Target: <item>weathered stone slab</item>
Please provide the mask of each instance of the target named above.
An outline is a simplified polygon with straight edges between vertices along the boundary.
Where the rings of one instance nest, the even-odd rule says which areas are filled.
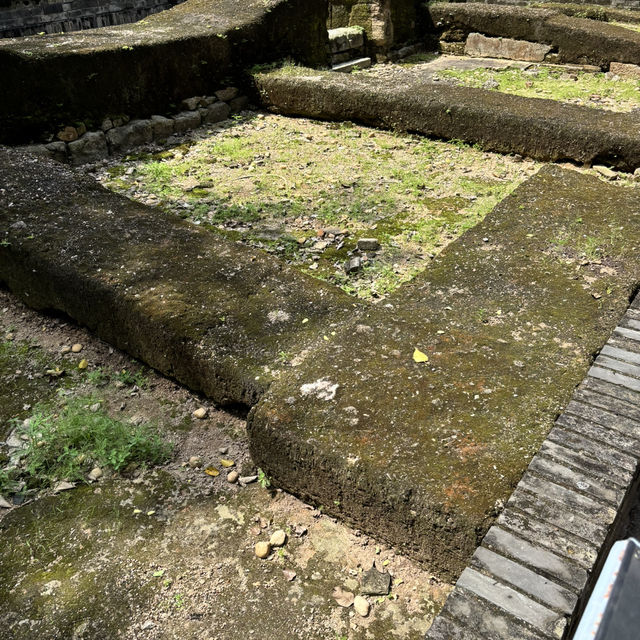
[[[496,578],[526,594],[550,608],[558,610],[569,615],[573,610],[577,602],[577,596],[575,592],[561,586],[520,564],[493,552],[483,547],[479,547],[472,558],[471,566],[480,572]]]
[[[448,139],[452,138],[480,144],[483,148],[504,153],[516,153],[544,160],[572,159],[579,162],[602,163],[629,171],[640,166],[640,122],[634,114],[616,113],[550,100],[517,96],[495,91],[452,85],[424,80],[419,74],[404,72],[400,86],[394,76],[349,75],[288,68],[284,71],[258,74],[254,77],[264,106],[279,113],[335,120],[351,120],[389,129],[417,132],[425,135]]]
[[[621,489],[610,485],[606,480],[581,473],[565,465],[554,461],[548,457],[537,454],[529,465],[529,470],[547,479],[556,481],[604,501],[615,507],[619,505],[624,494]]]
[[[72,164],[77,165],[93,162],[105,158],[108,154],[108,148],[104,132],[89,132],[85,134],[77,140],[69,143],[69,150]]]
[[[352,49],[361,49],[364,45],[364,32],[362,28],[356,27],[342,27],[344,28],[329,29],[329,49],[332,54],[340,53]]]
[[[590,570],[595,562],[598,554],[598,547],[584,539],[564,530],[558,526],[540,519],[534,516],[516,512],[512,509],[505,509],[498,518],[497,524],[515,533],[519,536],[544,547],[555,553],[572,560],[581,567]]]
[[[602,306],[575,277],[575,265],[548,257],[551,245],[581,216],[580,234],[597,234],[619,211],[625,226],[639,222],[636,194],[578,173],[547,168],[519,188],[481,223],[447,248],[422,275],[388,300],[387,306],[372,307],[343,327],[319,350],[278,380],[249,417],[251,452],[258,465],[281,486],[325,506],[327,510],[358,523],[363,530],[377,530],[447,575],[464,565],[492,519],[497,501],[506,501],[555,420],[588,370],[591,354],[601,347],[627,306],[635,280],[637,255],[627,246],[623,263],[629,270]],[[589,441],[585,465],[605,474],[630,472],[634,465],[629,457]],[[590,517],[600,513],[600,506],[576,493],[575,505],[589,507],[589,515],[569,527],[577,536],[585,533],[597,544],[605,529]],[[583,437],[556,429],[559,452],[564,447],[581,469]],[[567,507],[559,500],[548,506],[549,522],[565,528]],[[413,362],[415,348],[428,355],[428,363]],[[558,349],[559,341],[571,343],[572,350]]]
[[[483,541],[483,546],[515,559],[525,565],[534,569],[543,575],[554,577],[578,592],[583,588],[586,582],[587,575],[585,570],[568,560],[527,541],[520,537],[508,531],[497,526],[492,526]]]
[[[424,7],[428,18],[445,41],[461,41],[474,32],[489,36],[531,41],[549,45],[557,52],[555,57],[558,62],[565,63],[592,64],[607,70],[612,61],[640,64],[640,33],[598,20],[567,16],[552,7],[537,8],[478,3],[430,3]]]
[[[632,471],[627,471],[618,467],[613,467],[607,462],[600,461],[582,452],[571,447],[566,447],[547,439],[541,446],[540,452],[565,464],[589,474],[593,477],[599,477],[606,478],[608,484],[622,487],[626,485],[632,476]]]
[[[597,548],[604,542],[606,535],[606,527],[569,511],[566,506],[560,502],[549,500],[538,494],[533,495],[517,487],[508,504],[531,516],[541,518],[553,525],[588,541]]]
[[[621,360],[631,364],[640,364],[640,353],[638,353],[621,348],[616,347],[608,344],[603,347],[600,353],[601,355]]]
[[[640,421],[640,397],[633,392],[617,386],[592,378],[587,378],[578,391],[575,396],[576,400],[605,410],[615,414],[627,417],[634,421]]]
[[[92,180],[60,164],[0,148],[0,228],[2,232],[0,251],[0,280],[34,308],[60,310],[135,357],[223,404],[253,405],[276,373],[279,352],[297,352],[308,346],[354,308],[352,300],[337,289],[307,277],[263,253],[239,245],[163,213],[107,191]]]
[[[487,606],[488,602],[460,589],[455,589],[446,601],[443,611],[438,617],[426,636],[430,640],[440,640],[441,636],[449,640],[467,640],[467,631],[471,630],[470,640],[476,632],[482,639],[501,640],[539,640],[550,635],[521,622],[495,607]],[[433,628],[437,633],[441,628],[439,620],[444,617],[461,623],[464,631],[462,635],[444,636],[434,635]]]
[[[601,355],[596,358],[595,363],[596,366],[603,367],[622,373],[627,376],[631,376],[636,378],[640,378],[640,366],[630,364],[605,356]]]
[[[518,619],[551,636],[561,638],[566,624],[564,616],[555,612],[507,586],[472,569],[467,568],[463,571],[456,585],[492,603]]]
[[[471,33],[467,38],[465,45],[465,54],[474,57],[482,57],[506,59],[536,62],[542,62],[553,47],[548,45],[522,40],[516,40],[509,38],[499,38],[488,37],[478,33]]]
[[[628,452],[636,455],[640,447],[640,423],[632,419],[617,415],[609,411],[573,400],[567,407],[567,413],[561,417],[561,423],[569,426],[582,433],[590,428],[584,422],[592,424],[594,429],[598,424],[608,429],[593,430],[585,435],[614,446],[624,452]],[[574,420],[574,416],[583,420],[578,422]]]
[[[615,469],[623,469],[633,473],[636,467],[636,460],[630,455],[623,454],[609,445],[609,446],[592,441],[575,433],[556,425],[548,434],[548,439],[569,448],[572,448],[604,464],[608,464]]]
[[[589,376],[608,382],[615,385],[619,385],[633,391],[640,392],[640,380],[622,374],[611,370],[594,365],[589,371]]]
[[[609,71],[623,78],[627,78],[636,80],[640,80],[640,66],[636,64],[629,64],[618,62],[612,61],[609,67]]]

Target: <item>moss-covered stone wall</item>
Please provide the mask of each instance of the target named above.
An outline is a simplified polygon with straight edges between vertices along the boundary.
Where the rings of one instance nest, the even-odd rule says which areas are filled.
[[[239,4],[236,0],[188,0],[182,4],[133,24],[65,34],[55,34],[0,41],[0,69],[4,90],[0,106],[0,142],[13,143],[41,140],[44,135],[79,121],[93,129],[107,116],[124,113],[134,118],[169,112],[171,106],[190,96],[208,94],[225,84],[241,84],[243,70],[249,66],[288,57],[312,66],[324,66],[327,62],[327,0],[248,0]]]

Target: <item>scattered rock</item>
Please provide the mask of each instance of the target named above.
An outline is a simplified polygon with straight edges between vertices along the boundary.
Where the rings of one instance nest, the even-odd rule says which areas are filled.
[[[285,569],[284,571],[283,569],[283,574],[286,580],[290,582],[294,580],[296,576],[296,572],[290,569]]]
[[[0,509],[10,509],[12,505],[1,495],[0,496]]]
[[[601,165],[593,165],[593,169],[602,176],[610,180],[616,180],[618,176],[616,172],[605,166]]]
[[[300,388],[301,396],[316,396],[318,399],[328,401],[334,399],[339,385],[337,383],[333,384],[325,378],[323,378],[311,383],[303,384]]]
[[[242,476],[239,478],[239,482],[244,485],[252,483],[256,481],[257,481],[258,477],[257,475],[252,475],[248,476]]]
[[[215,95],[218,100],[225,102],[232,100],[238,96],[239,90],[234,87],[229,87],[215,92]]]
[[[101,468],[95,466],[89,474],[89,479],[92,481],[96,481],[101,477],[103,476],[103,472]]]
[[[263,541],[256,543],[254,550],[256,556],[261,559],[264,559],[268,557],[271,551],[271,546],[268,542]]]
[[[287,536],[284,530],[278,529],[271,535],[270,542],[271,547],[279,547],[283,546],[286,542]]]
[[[191,456],[188,461],[188,463],[189,467],[194,468],[199,468],[203,466],[203,461],[201,457],[199,456]]]
[[[332,595],[335,600],[339,606],[347,608],[351,606],[354,602],[354,594],[348,591],[342,589],[342,588],[338,586],[334,588]]]
[[[92,413],[96,413],[100,410],[101,406],[101,404],[102,403],[98,402],[93,404],[89,407]]]
[[[360,257],[355,257],[346,262],[345,269],[346,273],[353,273],[357,272],[361,269],[362,265],[362,261]]]
[[[71,126],[67,126],[56,135],[58,139],[64,142],[71,142],[77,140],[79,136],[78,132],[76,128]]]
[[[75,343],[71,348],[71,352],[74,353],[78,353],[83,350],[83,345],[79,343]]]
[[[54,486],[53,491],[56,494],[61,492],[64,491],[72,489],[76,486],[74,485],[76,484],[65,481],[61,481]]]
[[[204,407],[200,407],[193,412],[193,417],[197,419],[204,419],[207,417],[208,413],[208,409]]]
[[[146,620],[141,627],[141,630],[148,630],[155,627],[155,624],[150,620]]]
[[[357,241],[357,247],[360,251],[367,252],[374,252],[379,250],[381,246],[379,242],[376,238],[362,238]]]
[[[383,573],[378,571],[374,564],[369,571],[363,573],[361,591],[365,595],[388,595],[391,585],[391,577],[389,573],[385,572]]]
[[[230,472],[227,476],[227,482],[232,483],[230,484],[236,483],[239,477],[239,476],[238,472],[234,470]]]
[[[353,605],[355,610],[361,617],[365,617],[369,614],[370,610],[370,605],[366,598],[358,594],[354,599]]]

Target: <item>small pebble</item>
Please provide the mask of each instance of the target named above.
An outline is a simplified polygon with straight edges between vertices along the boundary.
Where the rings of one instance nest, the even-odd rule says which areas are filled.
[[[219,449],[219,453],[222,455],[224,455],[228,453],[228,447],[222,447]]]
[[[99,478],[103,476],[103,472],[101,468],[95,466],[89,474],[89,478],[90,480],[95,481],[99,479]]]
[[[83,345],[79,343],[75,343],[71,348],[71,352],[74,353],[78,353],[83,350]]]
[[[0,509],[10,509],[12,505],[2,496],[0,494]]]
[[[60,351],[62,354],[66,354],[70,352],[71,352],[71,347],[67,346],[63,346]]]
[[[243,484],[249,484],[254,482],[258,479],[258,475],[252,475],[250,476],[243,476],[239,478],[240,483]]]
[[[203,419],[207,417],[208,412],[207,408],[204,407],[200,407],[193,412],[193,417],[197,419]]]
[[[255,555],[259,558],[264,559],[268,557],[271,551],[271,545],[267,542],[262,541],[257,543],[256,543],[254,551],[255,551]]]
[[[201,457],[197,456],[192,456],[189,458],[188,465],[192,468],[199,468],[203,466],[203,461]]]
[[[227,476],[227,481],[232,484],[237,482],[239,476],[238,472],[234,470],[230,472]]]
[[[273,547],[279,547],[283,546],[286,542],[287,537],[285,531],[281,529],[277,529],[271,536],[270,541],[270,545]]]
[[[99,411],[101,407],[101,405],[98,401],[98,403],[92,404],[90,407],[90,411],[93,413],[95,413]]]
[[[370,610],[370,605],[366,598],[358,594],[354,599],[353,605],[355,610],[360,616],[365,617],[369,614]]]
[[[9,341],[13,341],[14,339],[14,334],[12,333],[7,333],[5,337],[6,340]]]

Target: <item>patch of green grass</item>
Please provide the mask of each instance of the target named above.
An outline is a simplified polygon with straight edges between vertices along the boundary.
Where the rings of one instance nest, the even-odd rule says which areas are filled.
[[[42,409],[34,414],[26,427],[20,427],[18,432],[27,436],[26,445],[22,455],[24,466],[23,478],[30,487],[48,487],[61,480],[82,481],[94,465],[120,471],[131,463],[155,465],[163,462],[170,458],[172,448],[151,426],[144,424],[135,426],[115,420],[101,412],[92,412],[88,407],[95,402],[93,397],[82,397],[71,400],[56,413]]]
[[[492,81],[497,83],[496,91],[527,97],[536,97],[580,104],[596,108],[618,111],[629,111],[640,105],[640,81],[621,79],[616,81],[607,79],[604,73],[595,73],[581,72],[574,74],[568,74],[558,70],[540,66],[538,69],[524,71],[520,69],[482,69],[462,70],[450,69],[437,72],[439,77],[451,79],[466,86],[481,88],[488,82]]]
[[[148,382],[148,378],[142,369],[135,372],[125,369],[121,369],[114,377],[117,381],[128,386],[132,386],[136,385],[140,388],[146,388]]]

